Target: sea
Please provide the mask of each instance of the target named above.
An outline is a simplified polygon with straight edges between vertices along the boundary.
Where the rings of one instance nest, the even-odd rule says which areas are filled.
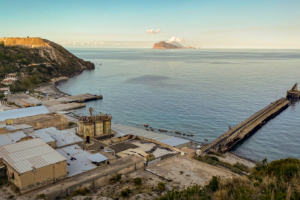
[[[104,95],[102,100],[87,102],[87,107],[75,110],[78,115],[89,115],[88,107],[93,107],[95,113],[112,114],[113,122],[144,129],[143,124],[147,124],[156,129],[166,129],[168,135],[178,136],[175,131],[195,135],[187,138],[204,143],[210,143],[228,130],[230,126],[233,127],[253,114],[281,97],[285,97],[287,92],[296,82],[300,82],[300,50],[251,50],[199,49],[171,50],[116,48],[68,48],[68,50],[78,57],[95,63],[95,70],[86,70],[81,74],[59,84],[58,89],[72,95],[87,93]],[[266,158],[270,161],[288,157],[300,158],[300,104],[296,102],[289,107],[265,125],[249,138],[235,147],[232,151],[237,154],[255,160],[260,160]]]

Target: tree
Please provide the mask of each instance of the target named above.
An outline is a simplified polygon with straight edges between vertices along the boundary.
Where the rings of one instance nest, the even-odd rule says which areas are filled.
[[[4,59],[4,52],[0,52],[0,59]]]
[[[36,76],[32,76],[31,79],[31,83],[35,85],[37,85],[39,82]]]
[[[24,55],[20,53],[20,54],[17,55],[18,60],[19,59],[23,59],[24,57]]]
[[[16,75],[19,79],[21,77],[21,73],[19,72],[17,72]]]
[[[219,183],[218,178],[219,177],[213,176],[211,181],[210,182],[208,186],[213,192],[217,191],[219,187]]]

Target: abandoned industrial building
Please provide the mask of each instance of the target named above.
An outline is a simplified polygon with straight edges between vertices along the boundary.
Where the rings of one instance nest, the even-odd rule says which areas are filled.
[[[75,188],[82,183],[92,183],[93,187],[99,187],[106,184],[110,177],[106,172],[117,173],[128,173],[148,165],[154,164],[171,156],[179,154],[182,147],[190,147],[190,141],[184,139],[130,127],[110,122],[113,116],[106,114],[93,115],[93,109],[89,108],[90,116],[80,116],[77,121],[77,126],[69,127],[69,117],[63,114],[54,112],[50,113],[46,107],[40,106],[40,109],[33,107],[0,112],[0,155],[1,159],[0,166],[0,176],[5,176],[20,189],[20,193],[25,193],[44,186],[61,181],[68,178],[80,176],[85,173],[90,172],[94,174],[92,179],[86,176],[82,177],[79,182],[73,184]],[[49,196],[58,194],[50,193]],[[71,191],[68,186],[67,191]]]
[[[56,181],[58,181],[67,177],[67,166],[66,159],[56,151],[40,139],[38,138],[13,144],[6,145],[0,147],[1,165],[6,167],[6,174],[9,180],[19,187],[21,191],[25,191],[46,185]]]

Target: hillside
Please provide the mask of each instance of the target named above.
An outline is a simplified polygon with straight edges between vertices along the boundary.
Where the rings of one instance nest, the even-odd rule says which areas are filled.
[[[158,43],[156,43],[154,44],[153,49],[183,49],[182,47],[170,44],[166,42],[162,41]]]
[[[88,61],[85,61],[77,57],[61,46],[55,43],[45,39],[37,38],[0,38],[0,79],[2,80],[7,73],[19,73],[17,72],[25,73],[26,77],[30,78],[34,77],[35,83],[39,83],[48,82],[52,78],[63,76],[71,77],[80,73],[85,69],[93,69],[95,68],[94,64]],[[20,79],[11,85],[12,91],[19,83],[20,87],[22,84]]]

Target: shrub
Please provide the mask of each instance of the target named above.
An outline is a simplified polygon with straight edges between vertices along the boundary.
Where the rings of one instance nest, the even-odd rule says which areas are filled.
[[[113,184],[120,181],[122,176],[122,174],[116,174],[113,176],[114,177],[109,180],[109,184]]]
[[[11,186],[11,190],[15,192],[15,193],[19,193],[20,192],[20,188],[13,184]]]
[[[75,196],[80,195],[85,196],[85,195],[90,193],[90,192],[87,188],[81,189],[83,188],[79,189],[78,189],[74,191],[73,190],[72,196]]]
[[[235,167],[232,167],[230,170],[235,173],[240,174],[243,172],[239,169]]]
[[[232,199],[235,200],[252,200],[252,195],[253,191],[248,188],[244,188],[240,186],[238,188],[233,191]]]
[[[218,190],[219,186],[219,182],[217,177],[215,176],[213,176],[212,179],[209,184],[208,187],[210,189],[214,192]]]
[[[216,157],[212,156],[210,158],[215,161],[219,161],[220,160]]]
[[[70,123],[69,121],[69,126],[75,125],[76,123],[71,121]]]
[[[0,178],[0,186],[6,185],[8,182],[8,181],[7,177],[2,177],[4,178]]]
[[[9,194],[8,199],[13,199],[14,197],[14,195],[10,195]]]
[[[134,180],[133,180],[135,185],[141,185],[142,183],[142,179],[140,178],[134,178]]]
[[[35,199],[42,199],[47,200],[48,199],[46,195],[43,193],[41,194],[36,195]]]
[[[121,194],[122,197],[127,197],[129,195],[130,191],[130,190],[131,189],[127,188],[123,190],[122,190],[120,194]]]
[[[159,182],[161,183],[158,183],[158,190],[161,192],[165,190],[165,184],[163,182]]]
[[[249,170],[248,166],[247,166],[242,163],[238,163],[238,162],[232,166],[242,171],[249,172]]]

